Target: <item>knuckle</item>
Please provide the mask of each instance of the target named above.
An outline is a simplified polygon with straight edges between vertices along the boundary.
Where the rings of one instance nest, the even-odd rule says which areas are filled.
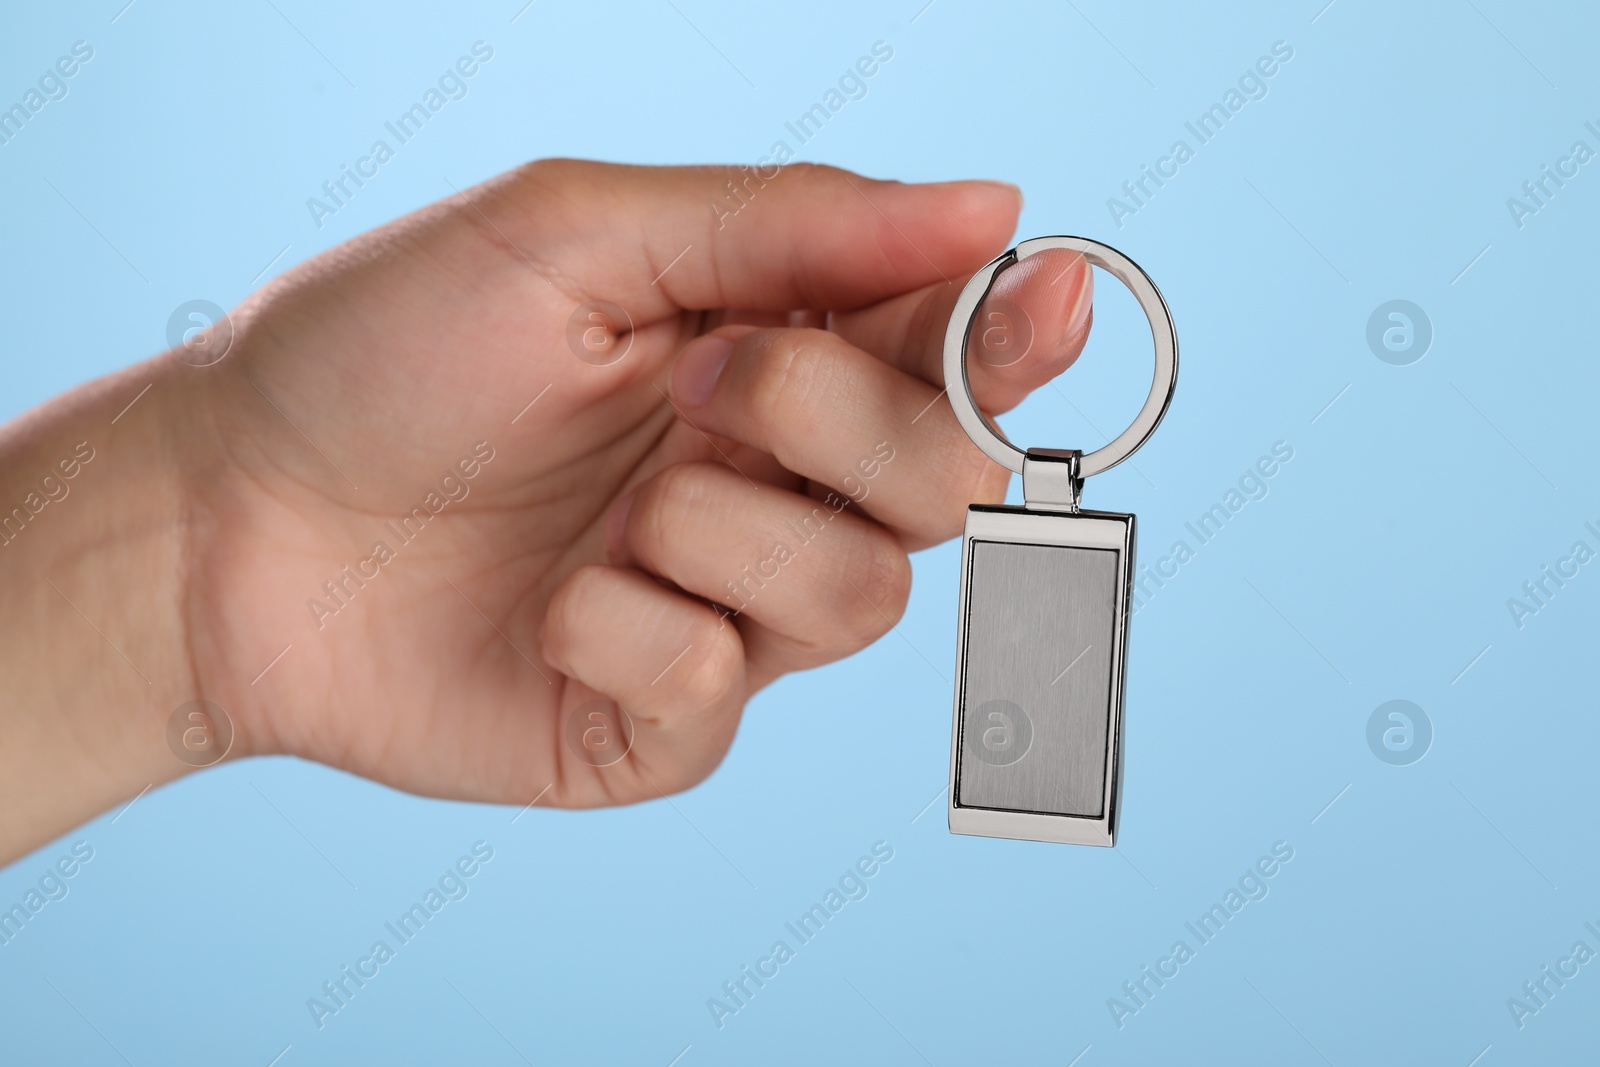
[[[841,592],[842,614],[849,622],[843,635],[851,649],[865,646],[883,635],[903,616],[910,594],[912,575],[909,558],[896,538],[886,530],[875,528],[843,560],[842,570],[846,583]]]
[[[543,652],[547,657],[564,661],[574,638],[581,633],[583,605],[595,602],[611,579],[608,567],[597,564],[589,564],[579,568],[567,576],[554,592],[546,608]]]
[[[748,380],[748,401],[752,415],[772,432],[784,436],[817,433],[821,428],[821,402],[838,363],[829,342],[833,336],[824,331],[809,329],[787,329],[769,332],[761,339],[755,352]]]
[[[528,161],[517,166],[509,173],[513,183],[537,188],[559,187],[582,178],[581,172],[589,165],[580,160],[568,158],[542,158]]]
[[[697,518],[708,504],[708,471],[703,463],[679,463],[666,468],[653,476],[639,492],[627,522],[627,537],[635,555],[648,565],[659,565],[671,558],[675,551],[693,537]]]
[[[809,162],[793,162],[784,164],[782,168],[783,173],[797,184],[815,188],[839,185],[840,176],[849,173],[831,165]]]
[[[684,659],[682,666],[687,667],[679,684],[679,691],[687,715],[715,715],[726,712],[742,695],[744,668],[743,650],[733,627],[722,622],[715,613],[707,611],[703,622],[695,628],[689,639],[692,650]]]

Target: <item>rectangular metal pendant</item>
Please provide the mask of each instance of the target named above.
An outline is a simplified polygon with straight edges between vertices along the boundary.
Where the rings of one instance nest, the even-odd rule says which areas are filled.
[[[1068,514],[1013,506],[970,506],[962,546],[960,605],[948,814],[951,832],[1038,841],[1109,846],[1115,843],[1122,765],[1122,721],[1128,615],[1134,566],[1135,516],[1083,510]]]

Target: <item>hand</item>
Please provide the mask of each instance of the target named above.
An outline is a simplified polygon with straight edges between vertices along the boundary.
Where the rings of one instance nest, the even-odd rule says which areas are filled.
[[[549,160],[532,164],[348,242],[280,277],[230,315],[235,340],[221,363],[193,368],[168,355],[63,399],[7,430],[14,454],[42,457],[153,382],[150,395],[119,422],[113,489],[51,517],[59,531],[2,549],[94,605],[74,620],[47,589],[31,588],[65,629],[90,617],[148,680],[141,686],[109,652],[48,668],[72,729],[112,692],[139,706],[109,738],[124,753],[73,800],[37,802],[29,825],[4,828],[12,850],[54,834],[122,795],[185,770],[160,740],[173,707],[199,697],[224,708],[236,732],[230,756],[294,753],[419,793],[502,803],[587,806],[638,801],[694,785],[721,761],[748,696],[783,673],[841,659],[878,638],[901,616],[910,586],[908,552],[959,534],[967,503],[1001,501],[1009,476],[970,444],[941,395],[944,324],[966,277],[1008,245],[1021,201],[1013,187],[979,182],[915,185],[872,181],[827,167],[791,166],[764,182],[732,168],[644,168]],[[1027,355],[971,360],[972,389],[985,411],[1003,412],[1076,359],[1088,331],[1092,272],[1065,254],[1041,254],[1002,274],[998,290],[1032,321]],[[597,299],[623,308],[628,325],[579,310]],[[729,182],[740,183],[747,206],[718,220]],[[131,531],[107,548],[106,529]]]

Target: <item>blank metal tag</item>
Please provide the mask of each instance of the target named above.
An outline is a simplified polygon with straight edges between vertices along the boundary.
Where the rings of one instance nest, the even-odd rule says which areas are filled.
[[[962,427],[988,457],[1021,475],[1025,507],[972,505],[963,536],[948,816],[954,833],[1111,847],[1115,844],[1122,778],[1124,689],[1128,617],[1134,566],[1135,516],[1079,510],[1083,480],[1124,460],[1150,437],[1170,403],[1177,372],[1177,341],[1170,314],[1157,288],[1137,265],[1114,249],[1083,237],[1047,237],[1024,241],[977,272],[958,297],[945,337],[944,373],[952,406]],[[1071,450],[1017,448],[979,411],[972,397],[966,362],[967,346],[979,308],[998,272],[1044,249],[1073,250],[1128,285],[1148,317],[1156,352],[1151,391],[1133,423],[1109,444],[1087,454]]]
[[[1077,844],[1113,846],[1121,776],[1122,716],[1128,609],[1134,550],[1135,516],[1110,513],[1055,514],[1011,507],[971,506],[963,542],[949,818],[952,832]]]

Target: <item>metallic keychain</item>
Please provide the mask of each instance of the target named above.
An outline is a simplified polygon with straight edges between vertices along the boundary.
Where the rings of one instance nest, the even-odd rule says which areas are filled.
[[[1123,708],[1128,617],[1135,551],[1135,517],[1131,514],[1079,510],[1083,479],[1123,462],[1148,439],[1168,409],[1177,374],[1177,340],[1170,312],[1155,285],[1136,263],[1106,245],[1085,238],[1060,236],[1025,240],[978,271],[964,289],[951,316],[944,345],[944,376],[956,417],[980,450],[1022,477],[1025,506],[970,505],[963,539],[948,816],[952,833],[1113,847],[1122,773]],[[1120,436],[1087,456],[1076,450],[1016,448],[975,407],[966,368],[967,344],[980,307],[999,272],[1044,249],[1069,249],[1118,278],[1132,291],[1149,320],[1156,352],[1152,390],[1133,423]]]

